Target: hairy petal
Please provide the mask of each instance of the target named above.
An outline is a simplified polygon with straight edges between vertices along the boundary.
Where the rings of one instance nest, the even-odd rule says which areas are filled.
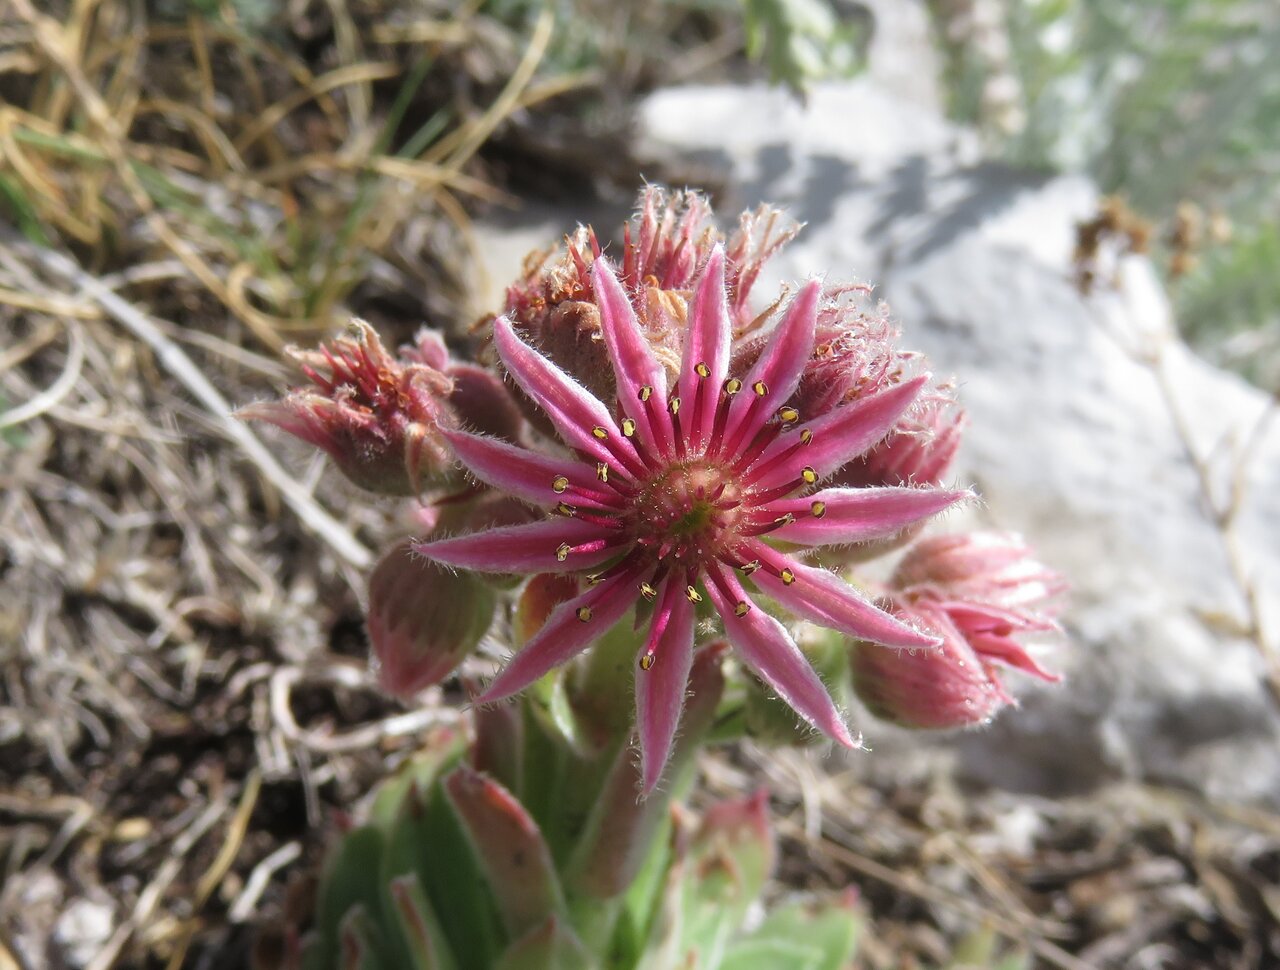
[[[446,431],[444,435],[455,454],[470,473],[488,485],[542,508],[555,507],[566,495],[554,489],[556,479],[563,476],[573,488],[572,504],[612,509],[618,505],[616,493],[601,490],[595,469],[577,460],[538,453],[494,438],[456,431]]]
[[[647,795],[658,784],[671,751],[684,702],[686,687],[692,663],[695,613],[693,603],[685,596],[683,577],[668,576],[661,585],[648,641],[641,657],[650,656],[654,659],[648,669],[638,666],[636,673],[637,723],[641,749],[643,793]]]
[[[766,565],[752,575],[753,582],[787,610],[801,617],[856,638],[898,647],[927,648],[938,645],[938,638],[913,628],[876,606],[833,572],[799,564],[759,541],[750,544],[751,555]],[[776,574],[789,572],[795,579],[788,584]]]
[[[665,369],[655,358],[632,305],[606,259],[601,256],[592,263],[592,285],[600,312],[601,329],[616,376],[619,402],[625,414],[635,420],[640,441],[650,450],[671,440],[670,418],[662,407],[646,408],[639,398],[639,388],[648,386],[656,401],[665,402],[667,394],[667,381]]]
[[[616,427],[605,405],[551,361],[519,338],[507,317],[499,317],[494,323],[494,343],[507,369],[525,392],[542,408],[567,444],[620,470],[634,470],[640,467],[638,458],[630,443]],[[595,432],[600,428],[603,438]]]
[[[970,491],[903,487],[881,487],[877,488],[829,488],[805,497],[779,500],[769,503],[765,510],[772,517],[794,514],[796,520],[769,533],[772,538],[811,546],[834,545],[861,542],[893,535],[907,526],[942,511],[956,502],[972,496]]]
[[[928,374],[891,386],[866,397],[838,407],[814,420],[789,430],[773,443],[751,467],[747,475],[761,489],[773,488],[796,477],[799,468],[807,466],[814,470],[818,478],[825,478],[885,437],[898,419],[914,401],[928,381]],[[808,444],[799,444],[806,431],[812,436]]]
[[[732,334],[731,321],[725,285],[725,258],[722,244],[716,244],[690,302],[687,335],[678,387],[681,398],[690,404],[688,420],[691,434],[696,444],[705,443],[710,434],[721,388],[728,375]],[[701,407],[694,409],[699,393],[703,398]],[[698,372],[699,365],[705,365],[706,377]]]
[[[1012,637],[989,634],[968,635],[969,643],[983,660],[988,662],[995,661],[1020,670],[1047,682],[1055,683],[1061,680],[1061,675],[1048,670],[1042,666],[1016,641]]]
[[[779,621],[751,602],[734,576],[717,565],[708,567],[706,589],[723,620],[727,637],[746,663],[790,706],[808,722],[844,746],[855,749],[861,743],[853,738],[825,686],[799,648]],[[743,602],[749,606],[744,615],[738,615]]]
[[[552,611],[545,624],[512,659],[475,702],[483,704],[502,700],[523,690],[554,668],[567,662],[586,648],[627,613],[633,604],[635,583],[643,568],[632,563],[578,596],[559,605]]]
[[[615,530],[569,517],[556,517],[533,523],[492,529],[419,543],[414,546],[415,552],[446,565],[492,573],[536,573],[573,571],[597,565],[617,554],[617,546],[609,544],[616,538]],[[562,545],[570,548],[562,560],[559,555]],[[589,549],[575,550],[580,545],[591,545]]]
[[[601,330],[612,361],[619,386],[639,387],[648,384],[660,398],[665,397],[667,387],[665,370],[655,358],[626,292],[617,279],[607,259],[600,257],[592,263],[592,284],[601,317]]]
[[[772,331],[767,345],[745,378],[743,391],[733,400],[727,424],[726,441],[731,451],[736,442],[750,441],[772,414],[787,401],[795,390],[804,366],[813,351],[818,301],[821,294],[821,282],[815,279],[809,281],[792,301],[784,318]],[[766,392],[760,395],[755,389],[761,386]]]

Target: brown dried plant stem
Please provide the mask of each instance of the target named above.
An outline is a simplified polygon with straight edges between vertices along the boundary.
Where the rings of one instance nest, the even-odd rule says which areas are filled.
[[[1232,469],[1229,493],[1224,500],[1219,498],[1213,484],[1213,469],[1209,458],[1197,449],[1191,429],[1180,403],[1164,357],[1164,342],[1158,340],[1141,359],[1150,369],[1186,456],[1194,470],[1203,501],[1220,538],[1228,568],[1243,600],[1245,611],[1244,633],[1255,646],[1266,665],[1266,682],[1273,699],[1280,705],[1280,651],[1271,644],[1264,626],[1260,592],[1244,561],[1235,526],[1247,495],[1247,480],[1250,461],[1273,424],[1280,406],[1275,397],[1259,416],[1238,447]]]

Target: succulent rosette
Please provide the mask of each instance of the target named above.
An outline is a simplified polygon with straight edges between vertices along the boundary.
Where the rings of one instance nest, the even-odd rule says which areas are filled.
[[[857,744],[822,681],[784,625],[759,603],[762,596],[792,615],[859,639],[901,648],[933,648],[938,640],[880,608],[832,571],[805,564],[805,550],[882,539],[946,508],[969,493],[928,487],[822,487],[824,481],[886,436],[930,382],[927,373],[874,388],[852,400],[804,415],[790,402],[812,357],[824,290],[816,278],[799,288],[741,372],[731,366],[736,315],[724,248],[714,243],[686,295],[664,290],[666,301],[680,300],[680,365],[674,375],[655,351],[647,319],[652,289],[642,280],[620,281],[606,257],[595,257],[587,271],[592,305],[613,377],[614,394],[604,400],[520,335],[506,315],[493,323],[493,343],[509,376],[552,424],[564,446],[535,450],[482,434],[446,429],[443,435],[463,465],[482,482],[550,512],[543,521],[423,542],[415,548],[432,560],[455,567],[504,574],[580,573],[586,589],[560,605],[478,699],[482,704],[509,698],[584,650],[634,608],[648,629],[637,650],[635,698],[644,790],[650,791],[660,778],[679,723],[700,613],[714,612],[741,660],[804,719],[844,746]]]

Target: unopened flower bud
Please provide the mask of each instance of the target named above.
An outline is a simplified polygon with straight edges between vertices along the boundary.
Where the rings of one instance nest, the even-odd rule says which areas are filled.
[[[367,625],[380,687],[392,695],[406,700],[426,687],[444,680],[474,649],[487,630],[495,612],[495,593],[471,573],[452,571],[413,553],[408,539],[394,546],[378,563],[370,579]]]
[[[943,644],[934,648],[902,650],[862,641],[853,646],[851,664],[855,693],[874,716],[903,727],[918,729],[950,729],[987,724],[999,710],[1013,702],[989,664],[985,664],[945,616],[928,609],[922,612],[903,609],[897,615],[941,636]]]
[[[452,363],[441,338],[427,331],[397,359],[387,352],[373,327],[356,319],[348,333],[313,352],[292,348],[288,352],[312,381],[312,386],[291,391],[283,400],[252,405],[238,412],[244,418],[266,420],[324,451],[353,483],[372,492],[403,495],[417,494],[423,487],[445,483],[456,476],[455,462],[441,434],[442,428],[462,426],[501,437],[515,438],[520,417],[500,380],[473,366]]]
[[[724,280],[734,329],[750,328],[754,318],[749,296],[765,262],[794,237],[798,227],[778,210],[765,206],[743,215],[736,230],[727,237],[715,226],[708,201],[696,192],[670,192],[652,185],[642,192],[635,217],[624,227],[618,278],[631,299],[651,350],[673,380],[678,374],[687,324],[688,299],[716,244],[725,245]],[[507,289],[506,313],[519,335],[604,401],[616,394],[590,269],[602,249],[593,229],[581,227],[567,238],[564,251],[552,257],[533,258],[526,264],[524,277]],[[534,407],[527,408],[530,418],[538,422]]]
[[[913,597],[928,596],[944,600],[976,600],[994,605],[1021,609],[1023,615],[1045,619],[1051,614],[1051,600],[1066,590],[1066,583],[1061,575],[1035,559],[1033,550],[1017,534],[996,532],[971,533],[935,536],[916,544],[898,565],[893,577],[893,585]],[[1040,608],[1040,615],[1028,612],[1034,606]]]
[[[1001,708],[1013,702],[998,674],[999,667],[1011,667],[1052,683],[1060,678],[1037,663],[1018,638],[1026,634],[1056,631],[1051,600],[1066,587],[1060,575],[1035,560],[1029,547],[1018,537],[998,532],[933,537],[918,543],[903,559],[892,578],[890,600],[901,617],[942,638],[942,645],[934,650],[903,653],[863,642],[855,646],[852,661],[856,693],[876,714],[901,725],[922,728],[947,728],[987,722]]]

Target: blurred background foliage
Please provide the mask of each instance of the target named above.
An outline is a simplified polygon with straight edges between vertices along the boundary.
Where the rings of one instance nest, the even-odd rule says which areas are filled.
[[[929,0],[946,61],[946,88],[952,116],[981,128],[990,148],[1017,164],[1058,171],[1085,172],[1162,230],[1153,236],[1157,262],[1166,268],[1181,326],[1200,349],[1273,390],[1280,388],[1280,39],[1280,4],[1263,0]],[[1192,243],[1187,258],[1173,259],[1184,242]]]
[[[748,71],[747,56],[764,61],[772,78],[797,90],[813,79],[855,71],[862,57],[863,24],[852,26],[823,0],[685,0],[617,4],[602,0],[153,0],[132,4],[93,0],[15,1],[0,36],[0,214],[37,245],[67,244],[101,272],[176,258],[205,292],[270,348],[334,330],[353,312],[376,321],[416,317],[440,325],[471,313],[462,290],[470,255],[469,216],[479,205],[510,202],[509,191],[556,195],[613,184],[628,198],[641,176],[625,147],[628,107],[641,92],[666,84]],[[62,30],[36,29],[38,15],[49,16]]]

